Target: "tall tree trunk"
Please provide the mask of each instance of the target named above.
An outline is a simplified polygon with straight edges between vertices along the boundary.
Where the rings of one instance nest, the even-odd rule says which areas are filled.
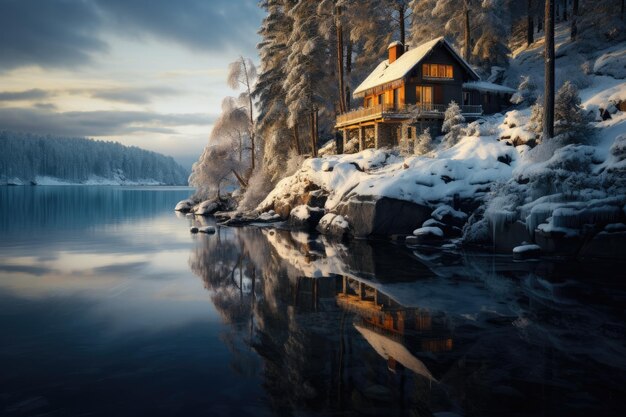
[[[532,4],[532,0],[528,0],[527,3],[527,46],[532,44],[534,41],[534,26],[533,21]]]
[[[406,32],[405,27],[405,23],[406,7],[403,3],[399,3],[397,11],[398,11],[399,26],[400,38],[400,42],[402,43],[403,49],[405,46]]]
[[[555,42],[554,38],[555,16],[555,0],[545,0],[545,83],[544,106],[543,135],[543,139],[547,140],[554,137],[554,117],[555,95]]]
[[[310,113],[309,117],[310,127],[310,139],[311,153],[313,157],[317,157],[317,144],[315,127],[316,121],[316,110],[312,110]]]
[[[348,39],[346,50],[346,62],[345,66],[346,70],[346,77],[348,81],[345,88],[346,92],[346,109],[348,112],[351,108],[351,98],[350,93],[351,95],[350,83],[352,68],[352,61],[353,45],[352,40]]]
[[[621,3],[621,16],[622,20],[624,20],[625,12],[624,14],[625,8],[625,0],[622,0]]]
[[[314,156],[317,157],[318,155],[317,149],[317,145],[319,137],[319,131],[318,133],[319,127],[319,123],[318,119],[319,111],[318,107],[315,107],[314,110],[314,120],[313,118],[314,124]]]
[[[563,0],[563,6],[562,4],[563,10],[563,21],[567,21],[568,17],[567,8],[567,0]]]
[[[298,128],[298,124],[296,123],[293,128],[293,137],[297,154],[301,156],[302,152],[300,144]]]
[[[572,13],[571,28],[570,35],[571,41],[576,40],[577,36],[577,18],[579,14],[579,0],[573,0]]]
[[[466,0],[464,4],[465,4],[464,15],[464,41],[463,58],[469,62],[470,60],[471,49],[470,44],[471,35],[470,30],[470,9],[469,5],[468,0]]]
[[[340,113],[345,113],[346,111],[345,89],[344,80],[343,53],[344,48],[343,43],[342,11],[341,6],[335,6],[336,45],[337,63],[337,73],[339,88],[338,90],[339,94],[339,105]]]

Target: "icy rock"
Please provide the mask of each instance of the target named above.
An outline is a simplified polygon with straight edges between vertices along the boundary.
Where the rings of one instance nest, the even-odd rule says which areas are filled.
[[[175,211],[185,212],[189,212],[195,204],[193,200],[189,199],[179,201],[175,207]]]
[[[588,258],[624,259],[624,247],[626,247],[626,231],[620,231],[618,232],[601,232],[594,236],[592,239],[585,242],[578,252],[578,256]]]
[[[299,205],[291,211],[289,218],[289,225],[295,229],[302,229],[310,231],[314,231],[320,220],[324,215],[325,211],[321,208],[312,207],[305,205]]]
[[[332,213],[328,213],[323,216],[319,222],[316,229],[320,233],[331,236],[341,239],[344,239],[348,237],[350,230],[350,226],[346,219],[343,216]]]
[[[600,75],[608,75],[620,79],[626,78],[626,50],[620,48],[620,50],[603,54],[596,61],[593,68],[593,72]]]
[[[210,234],[214,234],[216,231],[215,227],[211,226],[206,226],[198,229],[198,232],[201,233]]]
[[[195,234],[199,232],[199,231],[198,227],[194,227],[196,226],[190,228],[190,233]]]

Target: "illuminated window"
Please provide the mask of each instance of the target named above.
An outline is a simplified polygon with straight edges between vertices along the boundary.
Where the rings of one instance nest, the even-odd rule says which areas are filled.
[[[423,64],[423,77],[428,78],[437,78],[452,79],[454,78],[453,69],[452,65],[436,64]]]
[[[433,102],[433,91],[432,87],[428,86],[417,86],[416,89],[416,103],[432,104]]]
[[[365,102],[365,107],[372,107],[372,97],[368,97]]]

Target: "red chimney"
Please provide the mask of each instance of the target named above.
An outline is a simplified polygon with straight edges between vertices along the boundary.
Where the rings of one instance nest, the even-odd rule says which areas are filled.
[[[402,43],[398,41],[396,41],[391,43],[388,47],[388,56],[389,64],[393,63],[395,61],[402,55],[404,51],[404,47]]]

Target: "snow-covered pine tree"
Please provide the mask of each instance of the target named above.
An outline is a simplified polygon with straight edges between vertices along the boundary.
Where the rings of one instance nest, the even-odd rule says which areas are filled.
[[[432,150],[432,137],[428,128],[426,128],[415,140],[414,151],[415,155],[424,155]]]
[[[282,177],[290,148],[295,148],[299,153],[301,145],[298,141],[297,128],[289,129],[287,123],[287,107],[285,101],[286,91],[284,87],[284,82],[289,52],[287,45],[292,28],[292,20],[287,13],[292,4],[292,0],[266,0],[261,3],[261,7],[265,8],[267,14],[264,19],[259,33],[262,39],[258,46],[260,57],[260,75],[253,94],[258,103],[257,129],[259,134],[263,139],[264,147],[263,169],[272,183],[276,183]]]
[[[318,32],[317,9],[317,2],[299,1],[287,12],[293,21],[293,29],[286,46],[289,51],[286,68],[286,77],[283,84],[286,94],[285,100],[288,115],[287,120],[288,127],[297,129],[300,124],[313,124],[314,120],[312,117],[318,108],[323,114],[327,108],[327,99],[334,96],[328,89],[329,85],[326,71],[327,53],[326,44]],[[317,137],[315,137],[315,128],[311,125],[309,130],[310,148],[313,154],[317,146]]]
[[[590,129],[588,129],[586,117],[581,107],[581,99],[579,95],[578,89],[571,81],[566,81],[556,94],[555,103],[555,126],[557,134],[566,134],[569,141],[582,141],[588,138],[591,134]]]
[[[465,119],[458,104],[454,101],[451,101],[445,112],[442,130],[445,134],[443,142],[444,146],[448,148],[455,145],[461,137]]]
[[[528,75],[524,75],[520,77],[521,79],[517,91],[511,98],[511,103],[516,104],[523,104],[527,105],[531,103],[536,101],[537,97],[537,86],[532,76]]]

